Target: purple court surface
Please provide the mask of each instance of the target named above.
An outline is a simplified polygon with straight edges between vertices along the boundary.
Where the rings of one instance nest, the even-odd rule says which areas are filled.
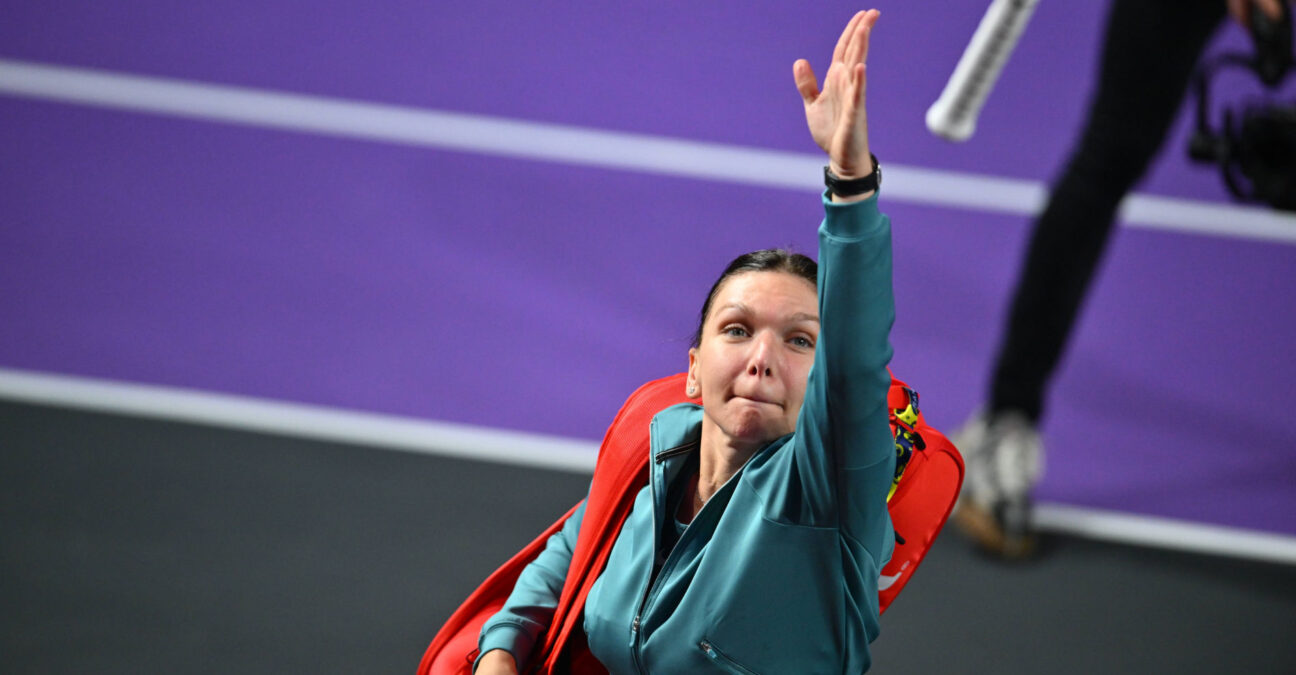
[[[642,157],[625,157],[622,169],[493,151],[314,133],[305,126],[233,123],[0,90],[0,368],[145,383],[587,439],[598,439],[624,396],[641,382],[685,368],[687,340],[705,289],[730,257],[749,249],[787,244],[812,253],[819,209],[812,163],[803,190],[635,169]],[[569,127],[814,156],[790,73],[793,60],[806,56],[821,74],[837,33],[855,8],[842,3],[807,3],[231,2],[209,5],[128,0],[117,3],[16,3],[0,24],[0,71],[35,64]],[[1053,502],[1296,535],[1296,388],[1291,345],[1296,329],[1296,219],[1272,215],[1276,238],[1234,236],[1227,220],[1256,212],[1230,206],[1217,174],[1184,159],[1189,116],[1184,114],[1139,192],[1183,205],[1224,207],[1212,232],[1132,226],[1118,230],[1054,389],[1045,429],[1049,467],[1038,497]],[[902,2],[883,7],[868,63],[871,143],[885,165],[1022,181],[1048,181],[1063,160],[1090,89],[1103,15],[1096,3],[1042,2],[968,143],[953,145],[929,135],[922,121],[975,27],[985,4]],[[978,405],[1029,220],[1020,210],[952,206],[935,195],[886,199],[881,202],[894,223],[897,307],[894,371],[921,391],[930,421],[950,430]],[[1229,25],[1215,46],[1246,46],[1239,29]]]

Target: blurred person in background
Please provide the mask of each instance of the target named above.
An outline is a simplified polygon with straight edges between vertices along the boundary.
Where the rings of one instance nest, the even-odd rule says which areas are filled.
[[[1251,25],[1253,11],[1278,21],[1283,12],[1282,0],[1113,0],[1107,19],[1097,83],[1082,130],[1041,214],[1036,218],[993,367],[987,401],[951,438],[964,456],[967,472],[954,523],[986,552],[1009,559],[1029,556],[1035,551],[1031,493],[1043,474],[1044,455],[1040,432],[1049,380],[1055,372],[1099,260],[1109,240],[1118,204],[1141,178],[1163,144],[1203,50],[1228,13],[1245,28]]]

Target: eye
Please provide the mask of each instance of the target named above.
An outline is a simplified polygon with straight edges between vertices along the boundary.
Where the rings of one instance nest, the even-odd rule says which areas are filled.
[[[724,327],[723,332],[724,335],[732,337],[747,337],[749,334],[746,328],[740,325],[731,325]]]
[[[789,341],[795,346],[806,349],[814,349],[814,342],[809,338],[805,336],[794,336]]]

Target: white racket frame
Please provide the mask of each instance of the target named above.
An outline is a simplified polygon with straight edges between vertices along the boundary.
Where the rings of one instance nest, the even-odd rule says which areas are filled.
[[[982,108],[1035,9],[1040,0],[993,0],[988,8],[940,96],[926,113],[926,124],[932,133],[955,142],[965,141],[973,135]]]

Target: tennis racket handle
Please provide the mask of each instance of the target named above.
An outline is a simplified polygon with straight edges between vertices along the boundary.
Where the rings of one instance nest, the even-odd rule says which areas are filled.
[[[952,141],[964,141],[974,133],[978,116],[1004,65],[1015,47],[1039,0],[993,0],[987,10],[940,96],[926,113],[926,124],[932,133]]]

